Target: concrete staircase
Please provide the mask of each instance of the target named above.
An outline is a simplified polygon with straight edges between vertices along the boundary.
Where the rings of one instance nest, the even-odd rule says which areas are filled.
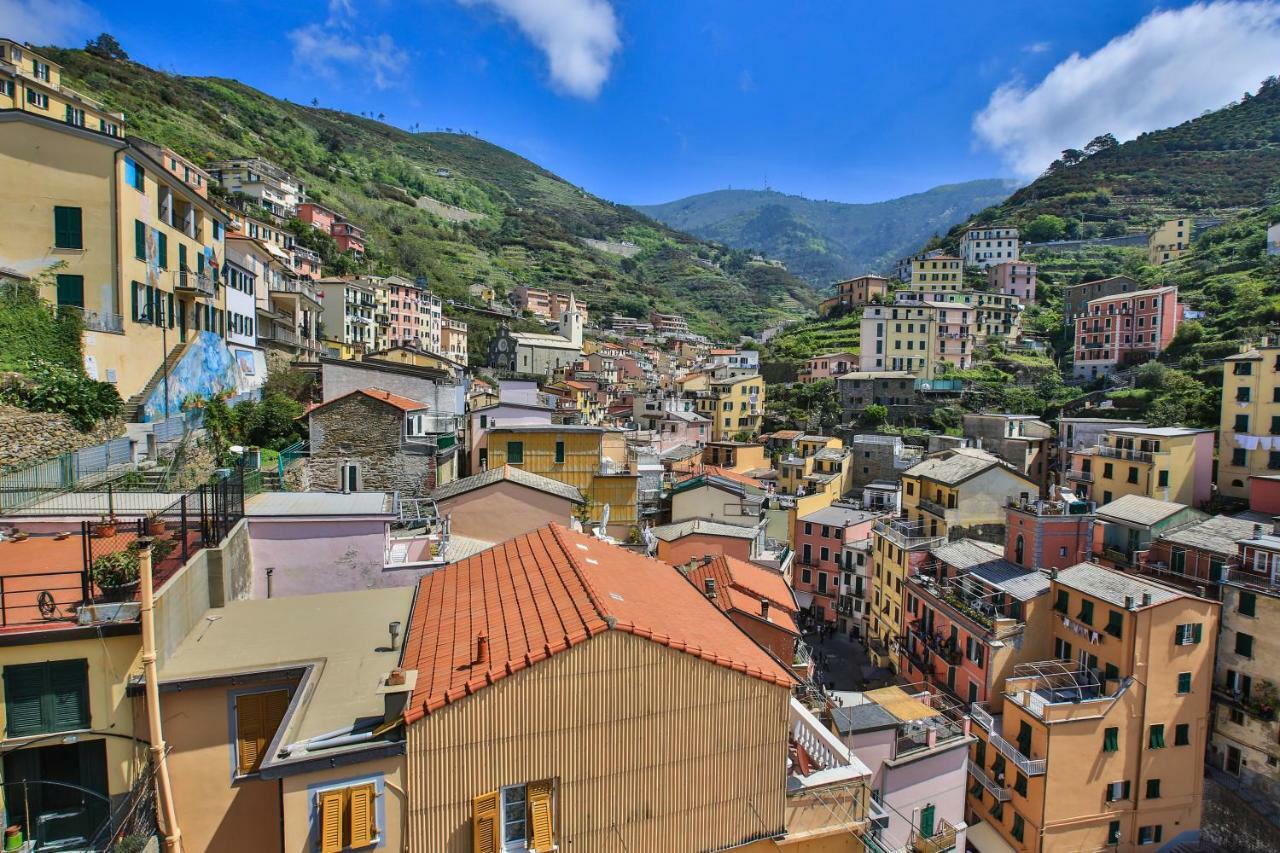
[[[185,354],[192,342],[188,341],[177,345],[172,349],[162,365],[158,367],[143,389],[126,400],[124,415],[127,422],[141,422],[145,403],[157,387],[163,382],[166,371],[172,373]]]

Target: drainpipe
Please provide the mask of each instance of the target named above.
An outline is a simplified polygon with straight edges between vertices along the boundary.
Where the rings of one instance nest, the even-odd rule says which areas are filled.
[[[152,758],[156,768],[155,780],[160,810],[163,816],[164,848],[167,853],[178,853],[181,849],[181,833],[178,825],[167,764],[165,743],[162,731],[156,659],[151,539],[145,538],[138,541],[143,546],[140,555],[140,613],[142,630],[145,700],[150,732]]]

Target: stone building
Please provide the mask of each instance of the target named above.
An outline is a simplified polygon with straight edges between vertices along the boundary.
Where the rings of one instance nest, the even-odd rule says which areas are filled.
[[[374,387],[351,392],[321,404],[310,411],[310,455],[306,465],[311,490],[336,492],[396,491],[405,496],[420,496],[455,478],[457,447],[456,420],[452,415],[443,417],[430,413],[426,404]]]

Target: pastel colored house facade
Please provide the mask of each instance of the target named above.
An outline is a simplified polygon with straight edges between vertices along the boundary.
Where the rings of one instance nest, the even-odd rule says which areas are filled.
[[[1171,343],[1183,316],[1176,287],[1162,287],[1094,299],[1088,302],[1083,313],[1075,318],[1073,331],[1074,351],[1073,375],[1079,378],[1093,378],[1155,358]]]
[[[988,286],[996,292],[1009,295],[1017,299],[1024,305],[1034,304],[1036,300],[1037,278],[1037,264],[1020,261],[1004,261],[987,267]]]
[[[852,569],[844,563],[845,549],[857,542],[869,540],[873,523],[879,515],[837,504],[796,518],[792,541],[796,556],[793,568],[793,585],[798,599],[807,599],[801,603],[818,622],[832,623],[836,622],[844,572]]]
[[[976,267],[984,270],[992,265],[1019,259],[1019,232],[1017,228],[1006,226],[976,226],[966,230],[960,241],[960,252],[966,267]]]

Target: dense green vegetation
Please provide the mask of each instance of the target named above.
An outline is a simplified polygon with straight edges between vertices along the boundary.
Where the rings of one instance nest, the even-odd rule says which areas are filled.
[[[81,342],[82,320],[74,311],[57,312],[53,306],[38,297],[39,285],[22,284],[11,282],[0,283],[0,371],[20,371],[35,361],[52,363],[71,370],[83,370]]]
[[[790,271],[821,287],[841,279],[868,272],[886,272],[896,259],[912,252],[932,234],[944,230],[989,205],[1002,201],[1016,185],[999,178],[936,187],[928,191],[878,203],[856,204],[817,200],[765,190],[723,190],[705,193],[662,204],[637,207],[641,211],[679,229],[738,248],[755,250],[783,261]]]
[[[461,133],[410,133],[369,118],[279,100],[232,80],[169,75],[119,57],[124,52],[51,49],[50,56],[64,65],[67,82],[129,116],[129,132],[171,147],[201,164],[220,157],[260,155],[296,173],[307,183],[308,196],[337,210],[368,230],[368,270],[425,276],[442,297],[466,303],[471,283],[489,283],[501,294],[520,284],[574,290],[597,319],[617,311],[638,315],[654,307],[684,312],[696,330],[727,339],[806,312],[817,300],[805,282],[778,269],[757,269],[747,253],[703,242],[662,225],[626,207],[604,201],[502,148]],[[643,249],[630,259],[588,248],[581,238],[631,241]],[[455,222],[417,205],[423,197],[481,215],[469,222]]]
[[[1121,145],[1105,134],[1081,149],[1065,151],[1045,174],[1004,201],[981,212],[975,219],[980,223],[1010,223],[1024,229],[1038,225],[1025,239],[1048,239],[1116,236],[1126,233],[1144,233],[1160,221],[1187,213],[1219,212],[1276,201],[1280,190],[1280,82],[1270,77],[1254,95],[1171,128],[1146,133]],[[961,232],[958,226],[938,242],[954,250]],[[1057,217],[1062,229],[1055,234],[1054,223],[1041,217]]]

